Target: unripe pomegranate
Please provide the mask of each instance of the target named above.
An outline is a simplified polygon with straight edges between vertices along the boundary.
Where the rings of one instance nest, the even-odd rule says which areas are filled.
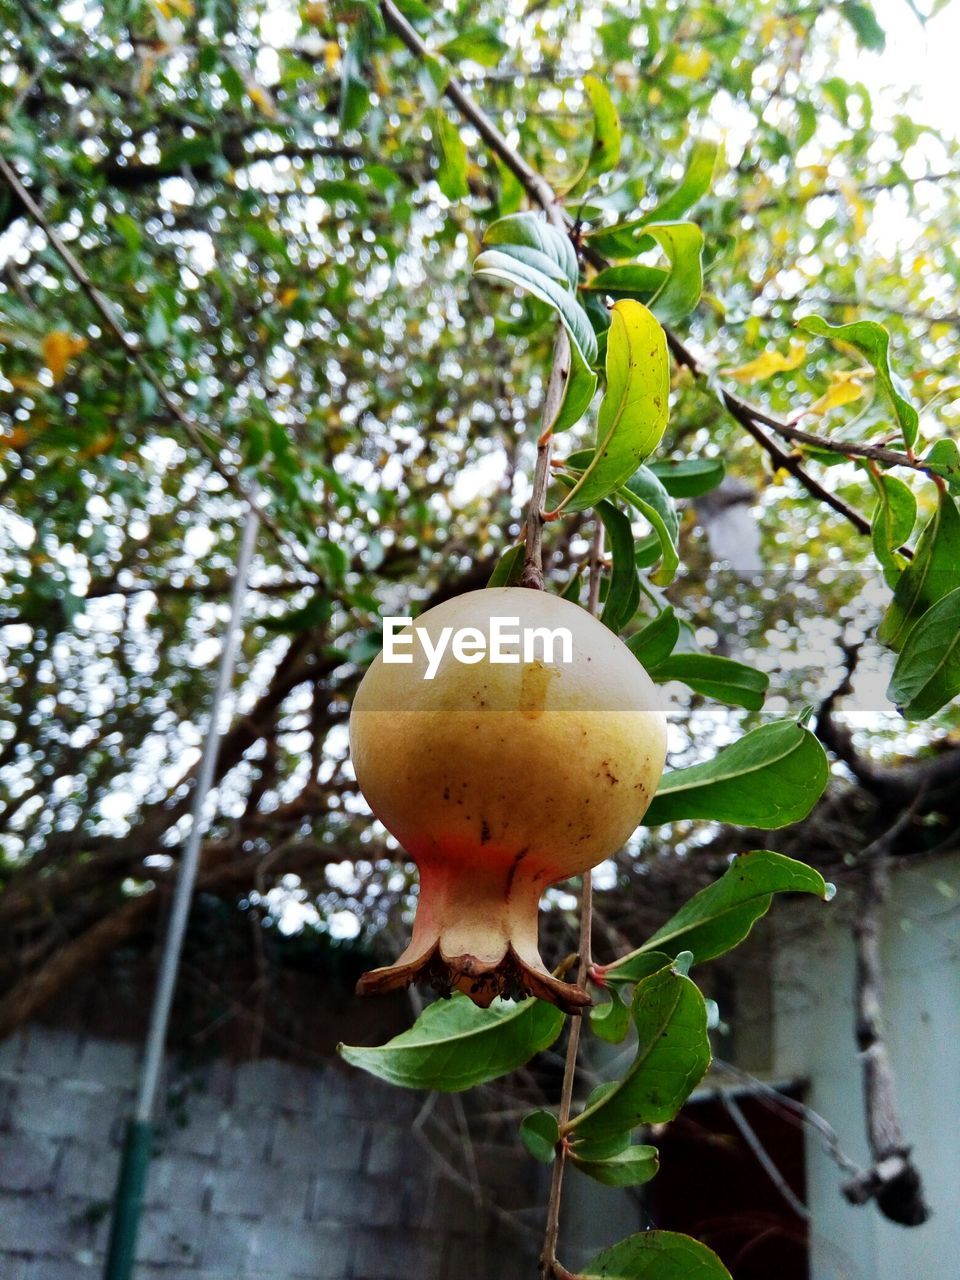
[[[666,723],[654,684],[627,647],[602,623],[573,603],[535,589],[501,588],[469,592],[430,609],[399,637],[412,661],[401,666],[376,657],[356,692],[350,722],[351,755],[358,783],[371,809],[419,866],[420,894],[411,943],[396,964],[365,974],[357,989],[364,993],[384,992],[421,979],[446,992],[457,988],[485,1008],[496,995],[533,994],[574,1012],[590,1001],[585,991],[550,976],[539,956],[537,927],[539,901],[545,887],[586,871],[619,849],[641,820],[658,785],[666,757]],[[500,629],[529,637],[532,628],[567,629],[572,647],[568,654],[557,641],[552,654],[535,637],[525,660],[522,644],[513,644],[514,662],[494,662],[479,644],[503,618],[514,620]],[[453,628],[441,661],[431,664],[417,630],[426,631],[429,651],[435,651],[445,628]],[[453,637],[463,628],[476,629],[462,637],[461,662],[453,650]]]

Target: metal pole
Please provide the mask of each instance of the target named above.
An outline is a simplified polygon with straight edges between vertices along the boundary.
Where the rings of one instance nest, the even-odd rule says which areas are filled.
[[[152,1142],[152,1121],[180,958],[198,866],[201,844],[211,821],[207,801],[214,777],[221,740],[220,718],[223,704],[232,682],[248,575],[259,525],[258,512],[250,507],[243,528],[231,598],[230,611],[193,799],[191,825],[179,868],[154,997],[136,1108],[128,1125],[115,1196],[109,1244],[104,1276],[105,1280],[129,1280],[133,1273],[137,1236]]]

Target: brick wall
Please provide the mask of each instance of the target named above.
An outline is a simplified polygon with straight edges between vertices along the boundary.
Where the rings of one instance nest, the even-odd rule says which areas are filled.
[[[148,1179],[135,1280],[446,1280],[469,1274],[473,1280],[529,1280],[536,1275],[536,1209],[514,1221],[475,1201],[459,1182],[445,1176],[414,1136],[411,1126],[424,1099],[350,1071],[335,1061],[314,1070],[270,1059],[231,1064],[221,1059],[189,1071],[168,1063],[166,1106]],[[0,1278],[10,1280],[92,1280],[101,1270],[122,1136],[137,1077],[137,1052],[131,1045],[36,1026],[0,1045]],[[537,1166],[505,1145],[484,1151],[482,1144],[474,1150],[484,1184],[503,1207],[535,1206],[544,1200]]]

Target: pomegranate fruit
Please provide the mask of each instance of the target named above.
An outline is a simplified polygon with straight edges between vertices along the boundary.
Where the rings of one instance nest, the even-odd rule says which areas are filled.
[[[666,757],[666,722],[654,684],[627,647],[597,619],[563,598],[527,588],[498,588],[469,592],[426,611],[400,639],[410,660],[399,666],[378,655],[357,689],[350,718],[351,753],[358,784],[370,808],[419,866],[420,894],[411,942],[395,964],[366,973],[357,987],[362,994],[384,992],[420,980],[446,992],[459,988],[484,1008],[498,995],[534,994],[573,1012],[590,1002],[586,991],[553,977],[543,965],[538,948],[538,907],[544,888],[586,871],[616,851],[638,825],[657,787]],[[505,620],[528,637],[534,628],[568,631],[572,642],[527,661],[536,645],[509,661],[492,661],[478,641]],[[427,657],[443,641],[444,628],[452,628],[440,663]],[[465,627],[469,643],[458,648],[448,641]]]

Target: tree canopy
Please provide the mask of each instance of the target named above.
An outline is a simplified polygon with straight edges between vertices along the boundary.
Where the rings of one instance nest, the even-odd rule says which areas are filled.
[[[677,627],[669,652],[688,717],[674,726],[675,763],[690,764],[759,723],[756,680],[735,692],[695,659],[725,655],[770,677],[767,711],[792,716],[836,690],[844,652],[873,633],[926,527],[950,521],[958,478],[956,367],[960,313],[958,146],[892,92],[873,97],[856,69],[886,38],[869,4],[702,3],[346,4],[194,0],[4,1],[0,6],[0,668],[0,913],[5,923],[0,1026],[16,1025],[83,965],[148,929],[183,833],[244,513],[252,496],[265,513],[249,593],[236,704],[220,758],[217,818],[204,852],[201,888],[227,902],[343,935],[378,933],[411,886],[355,792],[344,733],[351,693],[379,643],[379,619],[484,584],[521,531],[556,329],[548,303],[472,272],[497,219],[560,210],[582,308],[605,343],[608,303],[644,299],[670,331],[671,414],[655,472],[677,501],[676,543],[684,566],[670,583],[649,493],[632,508],[643,594],[618,606],[626,636]],[[828,744],[859,767],[882,770],[884,753],[927,754],[956,726],[956,712],[922,674],[900,687],[910,726],[881,698],[894,658],[869,641],[863,652],[865,721]],[[574,502],[544,531],[547,584],[577,591],[591,517]],[[707,535],[727,509],[746,504],[759,539],[750,572],[725,572]],[[948,592],[929,624],[935,649],[954,644],[958,608]],[[595,410],[570,428],[568,453],[592,441]]]

